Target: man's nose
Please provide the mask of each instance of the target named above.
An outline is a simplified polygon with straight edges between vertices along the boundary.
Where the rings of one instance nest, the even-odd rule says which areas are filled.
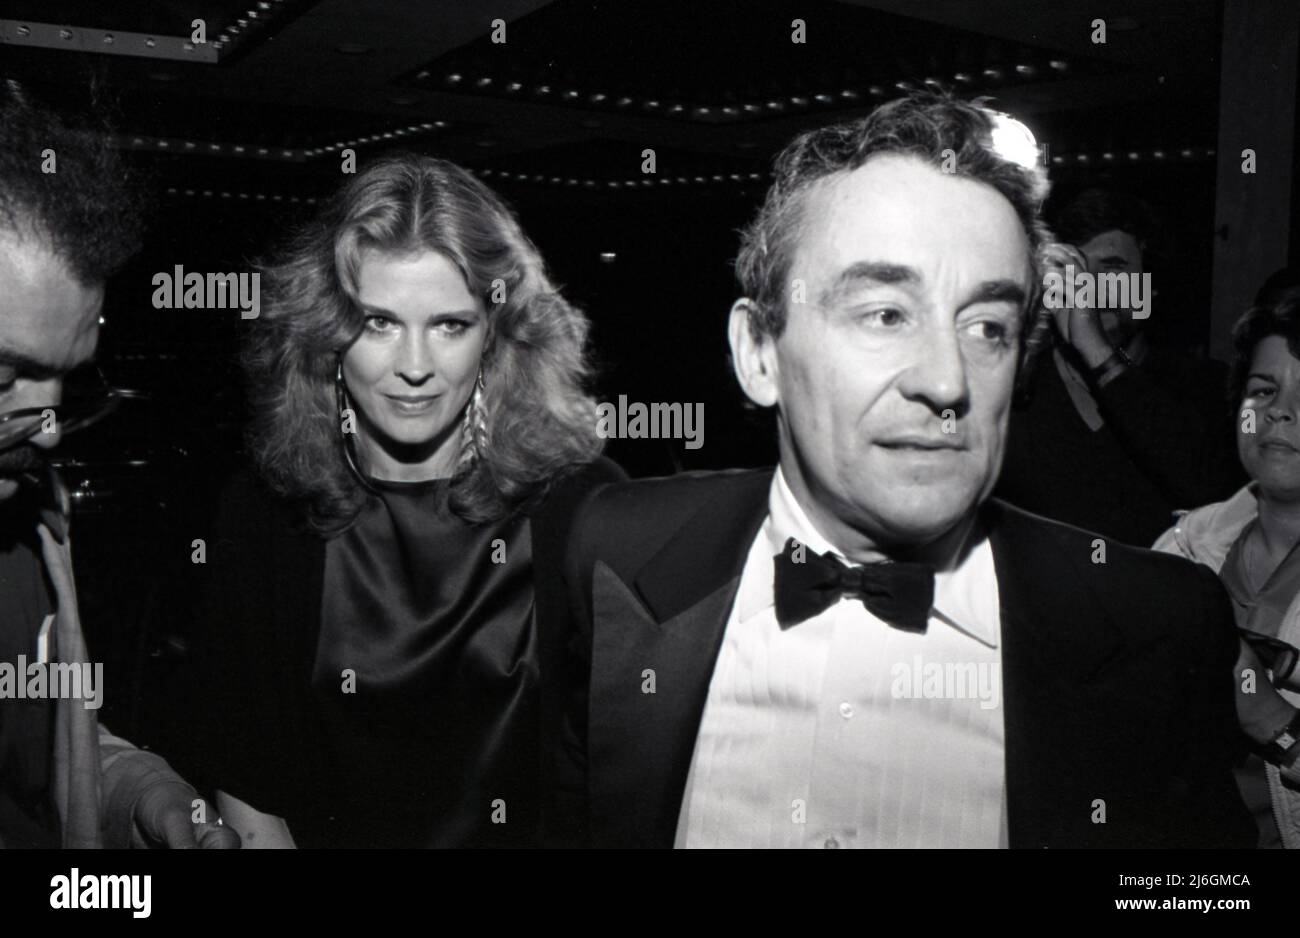
[[[961,413],[965,409],[969,393],[966,366],[955,329],[937,327],[917,336],[915,346],[909,352],[913,359],[911,365],[903,372],[899,382],[900,392],[908,399],[924,403],[937,415],[950,408]]]

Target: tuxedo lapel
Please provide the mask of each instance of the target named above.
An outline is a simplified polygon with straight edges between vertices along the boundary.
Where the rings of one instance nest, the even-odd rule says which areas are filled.
[[[599,561],[593,577],[593,609],[600,626],[593,642],[592,674],[601,676],[592,686],[589,750],[593,774],[590,791],[593,828],[617,844],[646,847],[672,846],[684,786],[714,665],[739,578],[728,580],[699,602],[661,624],[613,571]]]
[[[1093,540],[1077,530],[1062,538],[1054,525],[994,500],[986,508],[1000,597],[1009,840],[1012,847],[1073,846],[1108,846],[1115,829],[1095,822],[1096,801],[1106,802],[1113,812],[1125,797],[1133,773],[1141,774],[1142,750],[1140,731],[1148,705],[1158,696],[1161,675],[1151,675],[1140,658],[1125,654],[1125,641],[1096,593],[1101,579],[1091,555]]]
[[[670,847],[673,843],[682,795],[712,674],[747,553],[765,515],[771,472],[737,474],[714,480],[702,505],[648,561],[627,578],[600,560],[594,562],[592,585],[593,634],[589,722],[590,791],[592,823],[597,842],[646,847]]]

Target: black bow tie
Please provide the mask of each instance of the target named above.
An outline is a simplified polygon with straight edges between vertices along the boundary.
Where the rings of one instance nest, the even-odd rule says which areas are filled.
[[[859,597],[870,612],[891,625],[909,631],[924,632],[933,602],[934,570],[930,565],[910,562],[884,562],[850,568],[830,554],[816,554],[792,538],[786,542],[784,552],[775,558],[775,606],[778,624],[784,629],[817,615],[832,605],[843,595]]]

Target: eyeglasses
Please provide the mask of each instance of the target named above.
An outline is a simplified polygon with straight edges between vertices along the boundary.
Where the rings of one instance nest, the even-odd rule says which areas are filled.
[[[97,366],[92,365],[72,370],[63,380],[63,398],[60,404],[46,407],[23,408],[0,413],[0,452],[15,446],[43,432],[68,434],[88,427],[114,411],[125,400],[147,399],[148,395],[143,392],[112,387]]]

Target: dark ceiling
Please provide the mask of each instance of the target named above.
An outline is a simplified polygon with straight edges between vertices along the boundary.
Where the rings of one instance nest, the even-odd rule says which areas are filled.
[[[783,141],[810,124],[858,114],[905,88],[936,84],[994,97],[1005,108],[1026,118],[1058,166],[1209,160],[1215,143],[1219,9],[1212,0],[1132,0],[1081,4],[1015,0],[909,2],[868,0],[496,0],[491,4],[434,0],[156,0],[107,4],[98,0],[0,0],[3,71],[59,104],[85,107],[93,74],[108,94],[119,145],[149,160],[171,189],[264,192],[311,199],[337,183],[341,148],[354,147],[359,157],[398,145],[451,158],[510,186],[579,187],[624,190],[654,185],[754,185]],[[644,148],[656,151],[657,177],[651,182],[640,172]],[[1107,20],[1107,44],[1091,42],[1093,19]],[[190,43],[194,21],[203,20],[207,43]],[[806,43],[790,41],[795,19],[805,23]]]

